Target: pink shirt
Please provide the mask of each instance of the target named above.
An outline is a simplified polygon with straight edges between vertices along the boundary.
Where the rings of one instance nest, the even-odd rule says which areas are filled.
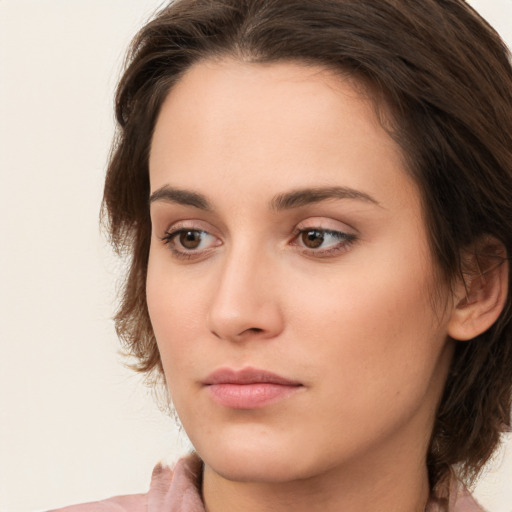
[[[101,501],[76,505],[47,512],[206,512],[198,488],[198,482],[202,468],[202,463],[197,456],[192,455],[178,461],[173,471],[168,467],[164,467],[159,464],[154,468],[148,493],[116,497]],[[428,505],[426,512],[486,512],[478,505],[465,488],[454,480],[448,493],[440,493],[442,498],[446,498],[449,503],[448,511],[446,511],[433,500]]]

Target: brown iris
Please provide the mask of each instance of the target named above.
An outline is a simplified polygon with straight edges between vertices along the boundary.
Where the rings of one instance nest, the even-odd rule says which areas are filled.
[[[187,249],[193,250],[198,248],[201,242],[201,231],[195,231],[191,230],[189,231],[184,231],[180,232],[179,237],[180,244]]]
[[[320,247],[324,241],[324,236],[323,232],[316,230],[310,230],[308,231],[304,231],[301,235],[302,243],[307,247],[312,249]]]

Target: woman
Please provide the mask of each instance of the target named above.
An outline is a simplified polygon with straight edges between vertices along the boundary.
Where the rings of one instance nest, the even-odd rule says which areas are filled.
[[[171,469],[156,467],[149,494],[117,498],[69,510],[166,510],[224,512],[232,510],[459,511],[482,510],[460,482],[471,482],[497,446],[500,433],[510,427],[512,352],[509,256],[512,250],[512,71],[507,50],[494,31],[462,0],[289,0],[179,0],[163,10],[138,34],[116,98],[120,130],[107,173],[104,204],[114,247],[133,258],[116,321],[119,334],[138,361],[137,369],[165,382],[178,415],[197,453]]]

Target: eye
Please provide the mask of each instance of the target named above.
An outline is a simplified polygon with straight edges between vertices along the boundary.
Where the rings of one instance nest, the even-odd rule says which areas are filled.
[[[181,258],[188,258],[200,256],[210,249],[220,244],[220,242],[216,237],[205,231],[201,230],[181,228],[167,232],[161,241],[168,245],[174,256]]]
[[[338,231],[314,228],[299,230],[292,243],[294,245],[301,247],[308,254],[321,257],[334,255],[347,250],[357,239],[356,235]]]

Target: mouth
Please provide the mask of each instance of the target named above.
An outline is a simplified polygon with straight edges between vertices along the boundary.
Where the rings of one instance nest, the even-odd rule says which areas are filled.
[[[206,378],[203,383],[213,400],[220,405],[233,409],[258,409],[284,399],[304,388],[303,384],[268,371],[249,367],[241,370],[235,370],[228,368],[222,368],[215,371]]]

